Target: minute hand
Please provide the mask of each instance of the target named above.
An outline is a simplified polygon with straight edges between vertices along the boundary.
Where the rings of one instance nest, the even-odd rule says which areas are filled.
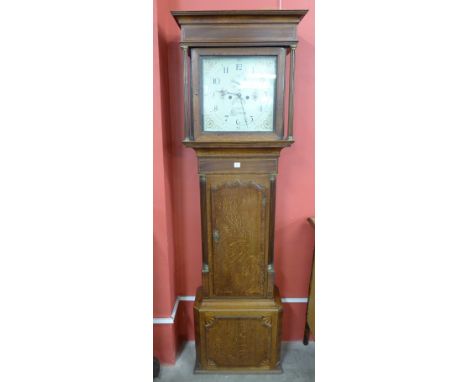
[[[235,94],[239,97],[243,113],[244,117],[245,124],[248,129],[248,124],[245,111],[243,103],[243,101],[241,93],[239,93]]]

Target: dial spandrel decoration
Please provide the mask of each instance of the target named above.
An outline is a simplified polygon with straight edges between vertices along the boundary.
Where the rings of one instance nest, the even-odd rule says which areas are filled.
[[[205,132],[269,132],[274,130],[274,110],[276,86],[277,56],[202,56],[201,60],[202,66],[202,127]]]

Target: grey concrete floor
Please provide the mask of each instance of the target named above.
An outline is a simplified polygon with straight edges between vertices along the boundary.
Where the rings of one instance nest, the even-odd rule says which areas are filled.
[[[315,364],[315,351],[314,342],[310,342],[306,347],[300,342],[284,342],[282,345],[282,360],[283,374],[277,374],[252,375],[242,374],[193,374],[193,370],[195,361],[195,351],[194,342],[188,342],[179,356],[175,365],[171,366],[162,365],[160,376],[155,382],[171,382],[206,381],[210,382],[227,381],[232,382],[243,381],[247,382],[251,381],[260,382],[264,381],[273,382],[314,382]]]

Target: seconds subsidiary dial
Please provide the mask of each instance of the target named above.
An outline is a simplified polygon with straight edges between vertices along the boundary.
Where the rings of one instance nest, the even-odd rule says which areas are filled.
[[[274,126],[274,110],[276,86],[277,57],[273,56],[203,56],[202,61],[202,122],[203,130],[207,132],[262,132],[273,131]]]

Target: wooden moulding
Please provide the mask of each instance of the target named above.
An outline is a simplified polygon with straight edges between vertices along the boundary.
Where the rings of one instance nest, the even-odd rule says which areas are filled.
[[[264,159],[262,158],[244,158],[240,159],[235,157],[233,158],[215,158],[217,159],[200,158],[199,163],[199,171],[202,173],[214,173],[223,174],[227,173],[235,175],[235,174],[248,173],[253,174],[258,173],[262,174],[267,173],[277,173],[277,159],[271,158]],[[233,167],[237,164],[240,167]]]
[[[210,157],[225,158],[278,158],[280,154],[282,147],[259,147],[241,148],[243,149],[235,148],[216,148],[211,146],[209,147],[199,147],[195,148],[198,158],[206,158]]]
[[[195,46],[215,44],[219,46],[223,44],[237,44],[271,46],[287,46],[297,43],[297,36],[296,27],[308,10],[261,10],[245,11],[173,11],[172,14],[181,29],[181,44],[189,46]]]
[[[203,142],[195,141],[184,141],[183,143],[186,147],[190,147],[195,149],[202,148],[239,148],[239,149],[256,147],[261,148],[282,148],[291,146],[295,142],[292,140],[277,140],[273,141],[201,141]]]

